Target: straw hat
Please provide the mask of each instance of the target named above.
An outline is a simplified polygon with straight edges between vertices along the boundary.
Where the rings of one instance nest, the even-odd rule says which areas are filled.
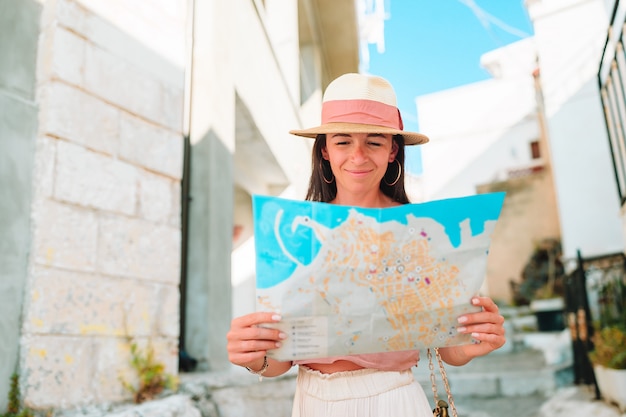
[[[394,89],[388,81],[380,77],[353,73],[348,73],[337,78],[329,84],[323,96],[322,113],[322,124],[317,127],[301,130],[290,130],[291,134],[305,137],[314,138],[319,134],[340,133],[367,133],[398,134],[403,136],[405,145],[415,145],[425,143],[429,141],[428,137],[419,133],[404,131],[401,115],[397,105]]]

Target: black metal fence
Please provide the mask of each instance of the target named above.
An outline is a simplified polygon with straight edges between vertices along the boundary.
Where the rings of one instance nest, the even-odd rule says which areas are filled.
[[[576,261],[576,268],[565,277],[565,312],[572,339],[574,378],[576,384],[596,385],[596,397],[600,397],[593,370],[588,353],[593,350],[593,335],[596,330],[619,323],[626,324],[626,256],[622,253],[611,254],[595,257],[583,258],[579,252]]]

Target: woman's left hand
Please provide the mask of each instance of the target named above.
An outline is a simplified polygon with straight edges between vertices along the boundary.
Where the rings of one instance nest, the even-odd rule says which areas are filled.
[[[505,342],[504,316],[500,315],[498,307],[492,299],[488,297],[473,297],[472,300],[473,305],[482,307],[482,311],[463,315],[458,318],[459,323],[458,332],[465,334],[469,334],[478,342],[473,344],[443,348],[439,349],[442,357],[446,362],[452,365],[462,365],[476,357],[485,355],[503,346]]]

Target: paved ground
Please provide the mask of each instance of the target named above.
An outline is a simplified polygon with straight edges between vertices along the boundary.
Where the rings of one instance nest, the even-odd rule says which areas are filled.
[[[537,395],[529,396],[492,398],[483,399],[485,398],[467,397],[455,398],[455,402],[460,417],[498,417],[502,416],[511,417],[537,417],[540,408],[546,401],[545,397]]]
[[[573,370],[570,365],[560,367],[546,364],[542,352],[530,349],[517,349],[511,352],[478,358],[463,367],[447,367],[448,375],[451,381],[452,392],[456,394],[454,400],[460,417],[626,417],[625,409],[621,412],[617,407],[595,398],[595,389],[591,386],[573,385]],[[416,376],[422,385],[431,404],[434,404],[427,369],[422,369]],[[445,399],[445,392],[440,385],[438,389],[440,397]],[[551,378],[551,384],[544,383]],[[496,379],[495,388],[492,383]]]
[[[626,417],[626,410],[621,412],[618,408],[603,401],[595,399],[595,394],[591,387],[583,386],[567,386],[560,389],[548,398],[538,395],[515,397],[489,398],[483,399],[472,397],[465,397],[455,398],[459,417],[586,417]]]
[[[626,417],[626,409],[621,411],[616,406],[611,405],[604,401],[595,399],[595,391],[586,386],[569,386],[561,389],[548,399],[541,407],[537,417],[587,417],[591,416],[596,417]]]

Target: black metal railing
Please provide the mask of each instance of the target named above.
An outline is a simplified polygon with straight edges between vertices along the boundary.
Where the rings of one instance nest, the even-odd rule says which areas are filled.
[[[626,318],[626,257],[621,253],[585,258],[578,252],[575,269],[566,276],[564,284],[567,323],[569,327],[572,339],[574,378],[576,384],[594,385],[596,390],[596,397],[600,399],[600,393],[596,383],[592,365],[589,358],[589,354],[593,349],[593,335],[595,331],[619,322],[623,323]]]

